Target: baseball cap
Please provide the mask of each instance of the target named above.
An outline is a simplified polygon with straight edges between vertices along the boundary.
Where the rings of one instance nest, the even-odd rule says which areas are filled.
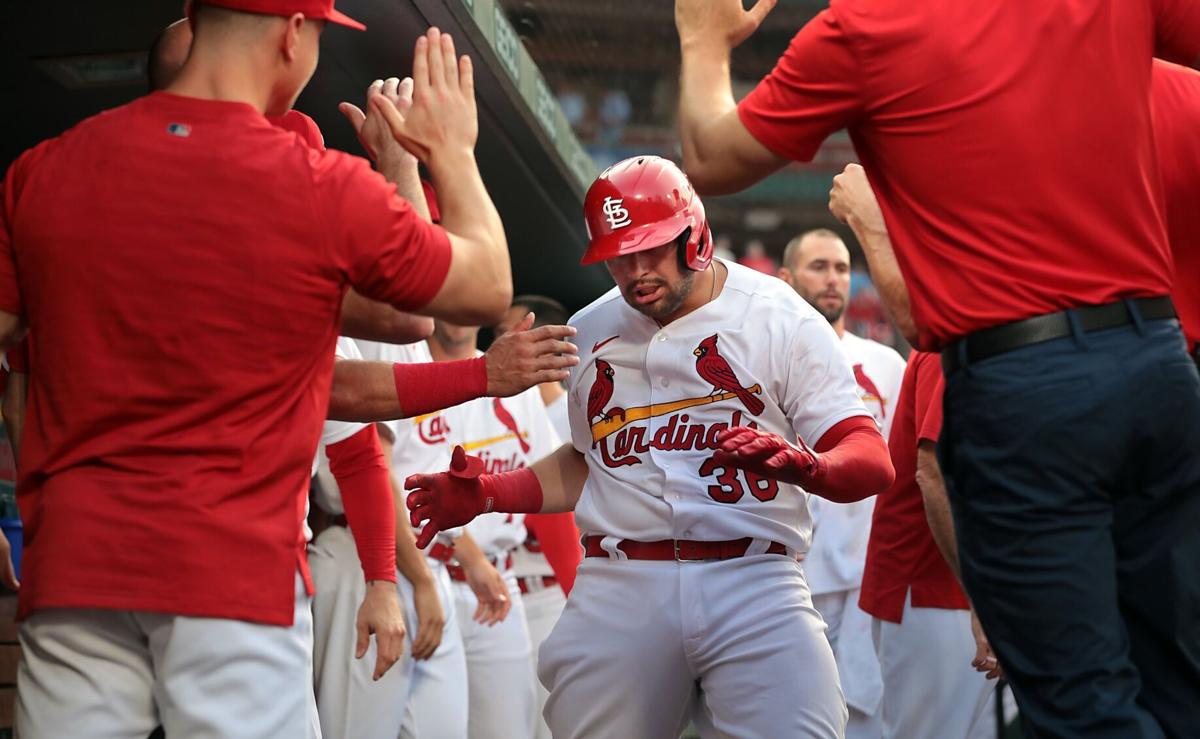
[[[323,20],[359,30],[366,30],[366,26],[335,9],[333,0],[200,0],[204,4],[247,12],[269,15],[289,16],[295,13],[302,13],[306,18]]]

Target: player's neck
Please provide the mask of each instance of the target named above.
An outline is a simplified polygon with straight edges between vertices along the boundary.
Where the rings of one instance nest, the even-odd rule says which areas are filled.
[[[844,316],[831,324],[839,339],[843,339],[846,333]]]
[[[203,53],[193,46],[193,54],[174,81],[166,88],[167,92],[183,96],[209,100],[247,103],[262,113],[266,113],[271,105],[272,85],[269,76],[255,73],[252,61],[244,56],[229,58],[213,57],[213,53]]]
[[[719,297],[728,275],[728,269],[715,259],[704,272],[697,276],[687,297],[677,311],[668,317],[658,321],[661,326],[665,326],[687,315]]]

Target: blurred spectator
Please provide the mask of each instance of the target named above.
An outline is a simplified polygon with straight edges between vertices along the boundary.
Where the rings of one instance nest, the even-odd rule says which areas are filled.
[[[588,104],[585,95],[572,85],[566,85],[560,89],[557,95],[557,101],[567,121],[575,131],[581,131],[588,115]]]
[[[600,127],[598,138],[601,144],[612,147],[616,146],[621,142],[632,113],[632,105],[628,95],[621,89],[611,89],[604,96],[601,102],[599,113]]]
[[[848,331],[893,347],[897,345],[898,336],[886,313],[879,295],[865,271],[856,270],[852,273],[850,302],[846,312],[846,327]]]
[[[742,265],[768,275],[775,276],[778,270],[778,264],[768,255],[762,242],[758,240],[753,240],[747,243],[743,257],[738,261]]]

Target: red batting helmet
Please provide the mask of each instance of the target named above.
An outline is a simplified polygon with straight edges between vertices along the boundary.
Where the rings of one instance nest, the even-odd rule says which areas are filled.
[[[688,230],[684,259],[689,268],[699,271],[706,269],[712,260],[713,244],[703,205],[683,172],[671,161],[655,156],[638,156],[620,162],[605,170],[590,187],[585,197],[584,210],[590,244],[581,262],[585,265],[669,244]]]

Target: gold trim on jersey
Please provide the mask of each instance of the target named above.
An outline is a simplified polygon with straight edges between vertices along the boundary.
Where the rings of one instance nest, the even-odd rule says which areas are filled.
[[[466,442],[462,444],[464,450],[468,452],[505,441],[518,438],[516,434],[510,432],[503,435],[470,442]],[[528,440],[529,436],[528,432],[522,432],[521,438]]]

